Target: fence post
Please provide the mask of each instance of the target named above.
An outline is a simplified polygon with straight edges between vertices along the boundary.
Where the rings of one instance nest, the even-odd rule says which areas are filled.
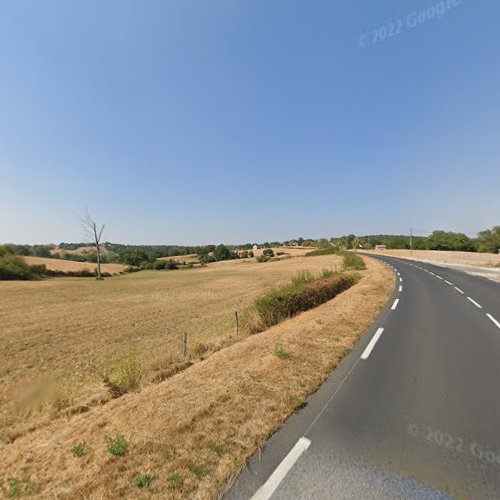
[[[239,333],[239,320],[238,313],[239,312],[235,311],[236,328],[236,335],[240,334]]]
[[[188,335],[186,331],[183,336],[183,356],[186,357],[187,355],[187,339]]]

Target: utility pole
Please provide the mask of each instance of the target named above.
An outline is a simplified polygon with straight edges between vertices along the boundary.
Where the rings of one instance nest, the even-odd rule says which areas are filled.
[[[412,246],[412,228],[410,228],[410,256],[412,256],[413,247]]]

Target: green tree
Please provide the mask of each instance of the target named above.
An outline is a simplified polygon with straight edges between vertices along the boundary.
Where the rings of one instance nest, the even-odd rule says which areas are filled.
[[[221,244],[215,248],[215,249],[213,253],[214,254],[214,258],[218,261],[228,260],[232,258],[232,255],[230,251],[225,245]]]
[[[490,230],[485,230],[478,233],[478,247],[479,251],[486,252],[497,253],[500,249],[500,226],[495,226]]]

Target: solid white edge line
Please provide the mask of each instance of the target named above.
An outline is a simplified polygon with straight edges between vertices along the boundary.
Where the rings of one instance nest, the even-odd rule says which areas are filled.
[[[473,299],[471,297],[467,296],[467,299],[477,307],[480,308],[482,308],[482,306]]]
[[[287,455],[278,466],[267,480],[256,492],[251,498],[251,500],[268,500],[273,494],[287,474],[301,455],[310,446],[311,441],[305,437],[301,437]]]
[[[491,314],[487,313],[486,315],[500,330],[500,322],[497,321]]]
[[[367,346],[363,352],[361,356],[361,359],[366,360],[369,356],[374,347],[384,330],[384,328],[379,328],[376,333],[375,333]]]
[[[391,308],[391,310],[395,310],[398,304],[400,299],[395,299],[395,300]]]
[[[459,288],[455,286],[454,288],[460,293],[463,294],[465,293]]]
[[[401,286],[403,285],[399,286],[399,292],[402,292],[403,290],[403,286]]]

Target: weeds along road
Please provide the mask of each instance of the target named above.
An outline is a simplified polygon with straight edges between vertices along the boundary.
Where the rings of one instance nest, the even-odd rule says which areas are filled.
[[[279,499],[302,498],[328,499],[451,498],[500,499],[500,284],[453,270],[409,260],[373,256],[393,267],[398,281],[394,295],[376,322],[315,395],[309,398],[307,406],[289,419],[283,428],[271,437],[264,450],[250,460],[247,468],[233,483],[225,495],[226,499]]]

